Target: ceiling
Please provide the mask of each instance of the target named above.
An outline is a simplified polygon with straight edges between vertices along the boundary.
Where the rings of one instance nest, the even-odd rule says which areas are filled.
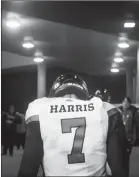
[[[90,2],[81,1],[71,2],[51,2],[43,1],[39,2],[13,1],[12,2],[6,1],[2,1],[2,51],[18,55],[17,57],[6,58],[8,55],[2,55],[2,69],[5,69],[9,67],[14,67],[14,64],[11,65],[5,64],[3,68],[3,63],[9,63],[13,60],[14,58],[14,63],[18,63],[19,57],[25,58],[29,60],[28,65],[32,64],[32,58],[36,50],[38,49],[42,51],[45,57],[45,61],[49,65],[62,67],[84,73],[95,75],[99,75],[110,74],[110,67],[116,64],[113,63],[113,56],[117,49],[118,34],[122,32],[127,32],[130,39],[130,47],[121,51],[124,56],[124,63],[118,65],[121,71],[120,73],[123,73],[127,67],[136,67],[137,45],[139,38],[139,16],[139,3],[137,2]],[[22,20],[20,29],[15,31],[9,30],[5,24],[5,20],[8,12],[14,12],[19,14]],[[32,36],[35,42],[35,48],[30,50],[22,49],[22,44],[24,36]],[[126,19],[127,14],[132,14],[136,22],[136,27],[133,29],[128,29],[128,31],[123,28],[123,24]],[[21,67],[23,62],[20,62]]]

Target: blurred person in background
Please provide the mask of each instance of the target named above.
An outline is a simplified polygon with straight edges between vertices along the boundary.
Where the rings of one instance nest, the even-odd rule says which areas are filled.
[[[16,113],[16,135],[17,139],[16,137],[17,143],[16,141],[17,149],[21,149],[20,148],[21,145],[24,150],[25,139],[26,129],[26,127],[25,118],[23,114]]]
[[[139,146],[139,107],[138,105],[137,111],[135,115],[136,119],[136,140],[135,145],[138,146]]]
[[[111,96],[109,94],[107,102],[110,103],[111,103]]]
[[[132,147],[134,146],[136,139],[136,117],[135,117],[137,110],[137,108],[132,105],[131,104],[131,99],[129,97],[125,97],[123,101],[122,105],[119,109],[121,110],[123,118],[123,122],[125,127],[126,139],[126,165],[127,177],[129,176],[129,169],[130,155],[132,151]]]
[[[2,110],[1,117],[1,141],[2,149],[1,147],[3,153],[4,142],[5,138],[4,139],[5,131],[5,117],[6,113],[3,111]]]
[[[14,142],[16,127],[15,118],[15,109],[14,105],[10,105],[9,108],[8,113],[6,113],[3,115],[4,123],[3,121],[4,127],[4,132],[3,139],[4,137],[3,146],[4,146],[3,151],[3,155],[7,155],[7,153],[9,148],[9,152],[10,156],[13,156],[13,152]]]

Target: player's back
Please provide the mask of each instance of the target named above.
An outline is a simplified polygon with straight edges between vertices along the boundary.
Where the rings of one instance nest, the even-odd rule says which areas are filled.
[[[108,117],[106,111],[103,109],[102,102],[99,98],[94,98],[89,101],[83,101],[75,99],[63,98],[47,98],[42,100],[42,104],[39,105],[39,117],[41,133],[44,149],[44,155],[43,162],[45,174],[47,176],[105,176],[106,150],[106,144],[108,125]]]

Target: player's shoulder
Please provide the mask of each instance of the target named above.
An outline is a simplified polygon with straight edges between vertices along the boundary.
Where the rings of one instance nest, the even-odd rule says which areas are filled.
[[[116,108],[113,104],[106,102],[103,101],[103,107],[108,111],[112,109]]]
[[[107,102],[103,102],[103,106],[104,108],[107,112],[109,116],[111,116],[115,114],[120,112],[116,107],[116,106],[112,104]]]
[[[48,98],[47,97],[43,97],[43,98],[36,99],[33,101],[29,103],[28,108],[28,109],[32,110],[33,109],[35,113],[35,109],[36,111],[39,110],[40,107],[48,102]]]
[[[90,103],[91,102],[95,105],[93,106],[99,107],[103,107],[103,102],[100,98],[96,97],[94,97],[90,99]]]
[[[43,97],[43,98],[36,99],[33,101],[29,103],[28,108],[26,112],[25,120],[27,121],[28,119],[32,120],[30,119],[37,120],[37,116],[39,115],[39,112],[42,106],[47,103],[48,99],[47,97]]]
[[[37,105],[41,105],[45,103],[47,100],[48,102],[48,98],[46,97],[42,97],[44,98],[40,98],[33,100],[35,101],[30,102],[29,105],[36,106]]]

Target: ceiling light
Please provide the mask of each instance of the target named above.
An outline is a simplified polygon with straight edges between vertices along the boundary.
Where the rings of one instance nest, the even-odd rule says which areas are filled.
[[[20,24],[17,20],[13,19],[14,20],[10,20],[6,22],[6,25],[10,28],[14,29],[20,27]]]
[[[25,38],[24,36],[24,41],[22,45],[23,47],[29,49],[34,47],[34,42],[32,37],[30,36],[26,36]]]
[[[118,73],[119,71],[120,70],[116,68],[112,68],[111,71],[113,73]]]
[[[10,13],[9,13],[7,17],[6,25],[10,28],[13,29],[19,28],[20,26],[20,20],[19,16],[16,15],[18,14]]]
[[[115,62],[120,63],[124,61],[122,57],[115,57],[114,60]]]
[[[129,42],[127,34],[123,33],[120,33],[120,36],[118,40],[118,46],[119,48],[123,48],[124,49],[129,47]]]
[[[45,60],[41,57],[35,57],[34,60],[34,62],[40,63],[44,61]]]
[[[44,61],[44,58],[42,52],[38,51],[37,50],[34,56],[36,56],[34,58],[34,62],[40,63]]]
[[[29,42],[26,42],[25,44],[24,42],[22,46],[25,48],[28,48],[29,49],[34,47],[34,44]]]
[[[125,28],[134,28],[135,26],[135,22],[125,22],[124,25]]]
[[[120,42],[118,45],[119,48],[128,48],[129,46],[130,45],[126,42]]]

